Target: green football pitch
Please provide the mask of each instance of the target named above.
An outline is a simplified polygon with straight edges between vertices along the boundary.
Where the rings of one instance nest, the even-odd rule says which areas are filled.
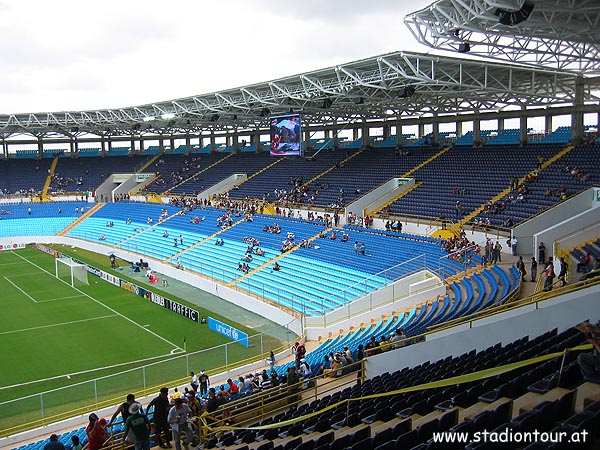
[[[143,298],[88,274],[88,284],[75,287],[55,276],[54,258],[32,247],[22,250],[0,252],[0,346],[1,358],[0,383],[0,435],[8,435],[28,423],[35,427],[75,413],[84,413],[107,404],[115,404],[125,392],[133,392],[140,396],[163,384],[186,383],[190,370],[221,370],[235,366],[237,362],[262,356],[260,352],[282,345],[281,341],[269,336],[251,339],[249,348],[237,344],[197,323],[154,304]],[[251,336],[256,335],[258,330],[248,328],[178,297],[165,293],[163,295],[198,310],[201,316],[210,316],[228,323]],[[101,265],[91,253],[87,262],[97,267]],[[85,256],[81,250],[77,257]]]

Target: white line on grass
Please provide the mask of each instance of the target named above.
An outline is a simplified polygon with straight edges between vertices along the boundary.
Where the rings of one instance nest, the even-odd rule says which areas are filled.
[[[5,278],[9,278],[25,276],[41,275],[44,272],[37,272],[33,273],[29,273],[21,274],[22,273],[10,275],[5,276]]]
[[[170,358],[174,353],[183,353],[183,349],[174,349],[168,354],[161,355],[112,365],[103,367],[76,372],[68,374],[60,375],[41,379],[37,379],[25,382],[7,386],[0,386],[0,391],[37,383],[58,379],[91,373],[102,370],[115,368],[132,364],[137,364],[160,359],[161,358]],[[165,359],[160,362],[167,362],[172,359]],[[63,388],[59,388],[49,392],[56,391]]]
[[[70,284],[59,278],[58,279],[62,282],[83,295],[87,297],[96,303],[106,308],[110,311],[119,316],[150,334],[167,343],[172,346],[176,349],[183,350],[177,345],[171,342],[167,339],[148,329],[122,314],[110,307],[99,301],[93,297],[82,291],[77,288],[71,286]],[[30,264],[54,277],[54,274],[46,270],[41,267],[18,254],[13,251],[10,252]]]
[[[80,295],[70,296],[58,298],[53,298],[42,300],[36,300],[25,291],[22,289],[20,287],[10,280],[8,276],[4,276],[3,278],[31,300],[35,303],[43,303],[48,302],[65,300],[75,298],[80,298],[84,297],[84,295]],[[44,272],[37,272],[36,275],[42,274]]]
[[[37,303],[39,303],[37,301],[26,292],[18,286],[5,276],[3,278],[14,287],[31,300],[32,302]]]
[[[82,295],[72,295],[74,296],[69,296],[58,298],[53,298],[42,300],[38,300],[37,303],[43,303],[47,302],[58,301],[76,298],[83,298],[86,296]]]
[[[5,263],[1,263],[0,266],[5,266],[20,265],[24,264],[23,262],[19,261],[16,262]]]
[[[108,315],[91,318],[65,322],[53,324],[34,327],[26,328],[15,330],[10,331],[0,332],[0,335],[12,334],[17,333],[30,331],[48,328],[79,323],[102,319],[115,317],[117,315],[113,314],[112,315]]]

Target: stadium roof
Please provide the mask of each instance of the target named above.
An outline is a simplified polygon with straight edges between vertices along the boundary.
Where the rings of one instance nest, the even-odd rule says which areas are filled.
[[[267,117],[274,114],[297,112],[303,113],[303,123],[316,124],[439,114],[496,111],[511,107],[516,108],[573,104],[577,74],[562,70],[526,67],[511,64],[408,52],[395,52],[288,77],[238,88],[173,100],[118,109],[0,115],[0,129],[6,138],[14,134],[28,134],[39,137],[76,136],[83,134],[92,134],[100,136],[143,134],[197,133],[208,130],[246,130],[266,126]],[[587,100],[598,100],[589,90],[585,94]]]
[[[465,114],[591,103],[600,100],[600,1],[593,0],[438,0],[426,8],[407,16],[405,22],[418,40],[436,49],[453,51],[454,55],[444,56],[412,52],[395,52],[288,77],[232,89],[150,104],[114,109],[0,115],[0,135],[5,139],[27,134],[42,139],[96,135],[100,137],[143,135],[151,136],[219,131],[248,131],[266,127],[269,115],[302,112],[304,124],[317,125],[451,114]]]
[[[596,74],[600,73],[600,2],[596,0],[438,0],[427,7],[406,17],[405,23],[418,41],[435,49],[468,52],[473,55],[515,62],[526,63],[561,69],[567,69]]]

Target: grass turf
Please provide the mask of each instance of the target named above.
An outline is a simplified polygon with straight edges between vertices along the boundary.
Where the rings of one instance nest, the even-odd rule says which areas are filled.
[[[54,277],[54,262],[52,257],[32,248],[0,252],[0,291],[2,295],[2,313],[0,317],[0,344],[3,369],[0,373],[0,435],[13,434],[11,428],[28,422],[36,426],[66,416],[92,410],[129,392],[142,395],[146,388],[185,382],[190,370],[208,370],[260,355],[261,346],[256,344],[248,348],[237,344],[197,323],[156,305],[143,298],[89,275],[90,284],[75,289]],[[197,309],[201,315],[208,315],[226,322],[251,335],[256,332],[219,315],[201,309],[169,294],[164,295]],[[103,270],[106,256],[78,250],[75,256]],[[263,348],[274,348],[281,344],[274,339],[264,336]],[[176,355],[183,353],[184,337],[186,341],[187,356],[174,359]],[[195,355],[189,354],[204,349],[211,349]],[[128,370],[120,375],[100,378]]]

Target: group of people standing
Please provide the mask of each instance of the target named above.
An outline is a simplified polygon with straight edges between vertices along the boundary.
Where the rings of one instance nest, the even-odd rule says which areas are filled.
[[[546,250],[542,241],[538,247],[538,259],[536,259],[534,255],[531,259],[530,272],[530,278],[531,282],[536,282],[538,271],[538,267],[540,263],[545,266],[541,272],[545,276],[543,288],[544,291],[551,291],[554,285],[554,281],[557,276],[561,287],[567,284],[568,266],[569,268],[567,261],[562,257],[558,258],[558,274],[556,273],[554,261],[552,257],[546,258]],[[520,273],[523,281],[527,281],[526,278],[527,272],[523,258],[523,256],[519,256],[516,266]]]

